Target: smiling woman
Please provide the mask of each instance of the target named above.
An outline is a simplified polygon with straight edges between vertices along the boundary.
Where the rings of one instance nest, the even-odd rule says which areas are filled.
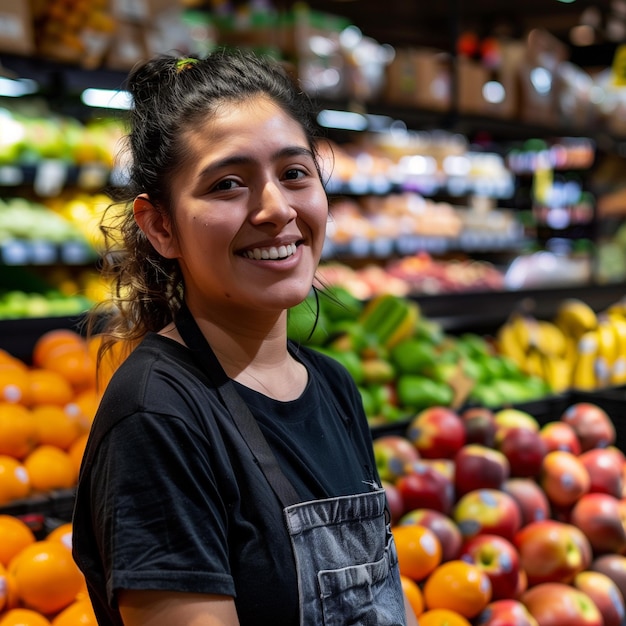
[[[247,53],[218,51],[205,59],[155,58],[130,74],[128,87],[133,96],[129,142],[132,165],[120,220],[106,222],[107,239],[116,253],[104,257],[115,284],[113,313],[106,330],[112,340],[121,338],[136,346],[111,378],[91,428],[77,494],[73,536],[75,559],[85,574],[99,623],[117,625],[282,625],[322,624],[328,614],[344,623],[375,623],[381,626],[417,624],[410,608],[407,614],[385,497],[373,456],[371,436],[358,389],[346,368],[327,356],[287,339],[287,311],[304,301],[310,293],[323,247],[328,211],[315,135],[314,111],[305,95],[279,64]]]

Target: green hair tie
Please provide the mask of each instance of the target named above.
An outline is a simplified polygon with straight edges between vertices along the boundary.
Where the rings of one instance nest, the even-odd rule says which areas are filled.
[[[179,59],[176,63],[176,68],[177,74],[189,68],[198,62],[198,59],[192,58],[185,58]]]

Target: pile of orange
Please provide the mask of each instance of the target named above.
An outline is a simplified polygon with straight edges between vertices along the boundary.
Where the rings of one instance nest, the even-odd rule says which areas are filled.
[[[393,526],[392,531],[397,552],[402,586],[406,598],[414,613],[419,619],[420,626],[469,626],[474,618],[484,610],[491,600],[492,591],[490,580],[483,570],[476,565],[462,560],[442,561],[442,547],[436,535],[429,528],[416,524]]]
[[[97,622],[87,594],[85,580],[72,557],[71,548],[71,524],[66,523],[59,526],[42,539],[37,539],[27,523],[20,518],[7,515],[0,515],[0,626],[96,626]]]
[[[101,335],[86,339],[79,333],[70,329],[58,328],[42,334],[34,344],[29,365],[0,348],[0,505],[41,492],[72,487],[76,483],[88,433],[100,399],[102,390],[127,353],[123,344],[116,344],[105,355],[97,369],[98,351],[102,342]]]

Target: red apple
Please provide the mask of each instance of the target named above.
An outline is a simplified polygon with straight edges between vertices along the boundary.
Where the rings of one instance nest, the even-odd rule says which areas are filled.
[[[611,446],[606,448],[594,448],[582,453],[579,457],[589,474],[590,480],[590,491],[609,494],[617,498],[621,498],[624,485],[624,455],[616,448]]]
[[[495,434],[496,428],[493,411],[486,407],[471,407],[464,410],[460,415],[464,423],[466,432],[466,443],[475,443],[489,447],[493,447],[495,443]]]
[[[519,507],[513,497],[501,490],[487,489],[478,489],[461,496],[454,507],[452,517],[457,524],[465,541],[481,533],[495,534],[511,540],[521,526],[521,513]]]
[[[590,543],[582,531],[575,526],[554,520],[543,520],[528,524],[519,530],[514,537],[513,542],[520,556],[521,567],[527,575],[529,588],[544,582],[557,582],[570,583],[577,573],[587,568],[591,562],[592,556],[592,551]]]
[[[540,626],[603,626],[602,614],[588,595],[570,585],[562,583],[544,583],[530,588],[519,598]]]
[[[521,512],[523,527],[531,522],[550,518],[550,504],[545,493],[535,480],[528,478],[511,478],[504,482],[502,489],[514,498],[518,504]]]
[[[505,430],[498,442],[497,447],[509,460],[511,477],[526,477],[533,478],[539,475],[543,460],[548,450],[538,431],[527,428],[514,427]]]
[[[519,409],[511,408],[506,408],[495,411],[494,420],[496,425],[495,444],[497,445],[507,431],[512,428],[525,428],[539,432],[540,426],[538,420],[528,412]]]
[[[589,567],[589,570],[602,573],[609,577],[617,586],[625,599],[626,597],[626,556],[615,554],[606,554],[595,558]]]
[[[591,571],[583,571],[576,576],[573,582],[574,587],[582,591],[588,595],[596,605],[603,617],[604,626],[623,626],[626,615],[626,608],[623,596],[616,584],[607,576],[599,572]]]
[[[556,450],[567,451],[577,455],[581,453],[581,445],[575,430],[568,423],[561,421],[552,421],[543,425],[539,432],[546,445],[548,452]]]
[[[448,515],[451,511],[455,500],[454,483],[440,471],[432,466],[422,462],[418,461],[413,463],[411,471],[398,479],[395,484],[402,498],[405,511],[421,508],[430,508]]]
[[[588,402],[580,402],[570,405],[561,416],[561,420],[573,427],[576,432],[581,444],[581,448],[582,452],[598,447],[606,447],[614,444],[616,439],[616,434],[614,425],[611,419],[604,409],[595,404]]]
[[[384,488],[387,502],[387,505],[391,519],[392,524],[396,523],[404,513],[404,503],[401,495],[394,483],[382,480],[380,485]]]
[[[505,480],[509,478],[510,473],[509,462],[503,452],[478,444],[465,444],[456,454],[454,460],[455,470],[454,481],[457,498],[473,490],[482,488],[495,489],[500,489]]]
[[[537,621],[520,601],[513,599],[502,599],[490,602],[487,606],[477,617],[475,622],[476,626],[539,626]]]
[[[391,434],[375,438],[373,442],[374,456],[379,475],[382,480],[393,482],[400,476],[405,473],[405,467],[410,464],[419,459],[419,454],[414,446],[406,437]]]
[[[475,565],[484,571],[489,578],[492,586],[492,600],[507,599],[514,599],[520,583],[520,564],[518,551],[509,540],[501,536],[484,533],[475,536],[467,541],[461,549],[459,558]]]
[[[420,459],[419,463],[431,467],[436,471],[437,471],[453,483],[454,482],[455,470],[454,460],[452,459],[440,458],[442,459]]]
[[[465,443],[465,427],[463,421],[457,412],[447,407],[439,406],[433,406],[420,411],[409,423],[406,434],[423,458],[429,459],[444,458],[452,459],[456,453]]]
[[[619,499],[605,493],[589,493],[582,496],[578,502],[573,506],[570,516],[570,523],[579,528],[587,537],[596,556],[605,553],[622,553],[626,548],[626,529],[622,515],[622,510]]]
[[[573,505],[583,495],[589,491],[590,485],[590,479],[589,474],[579,457],[565,451],[551,451],[544,457],[539,482],[550,502],[560,507],[567,507]]]
[[[463,539],[460,530],[454,521],[448,516],[436,510],[422,508],[409,511],[402,516],[398,521],[398,525],[415,524],[427,527],[437,536],[440,541],[442,549],[442,562],[457,559],[461,550]]]

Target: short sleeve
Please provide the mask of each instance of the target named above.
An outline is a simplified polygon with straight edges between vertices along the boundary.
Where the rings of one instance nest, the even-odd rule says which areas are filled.
[[[175,416],[139,413],[122,419],[101,442],[91,469],[90,489],[94,518],[102,522],[95,528],[95,538],[104,564],[109,602],[113,601],[115,591],[119,589],[162,589],[231,595],[235,593],[228,563],[226,512],[212,464],[211,447],[205,436]]]

